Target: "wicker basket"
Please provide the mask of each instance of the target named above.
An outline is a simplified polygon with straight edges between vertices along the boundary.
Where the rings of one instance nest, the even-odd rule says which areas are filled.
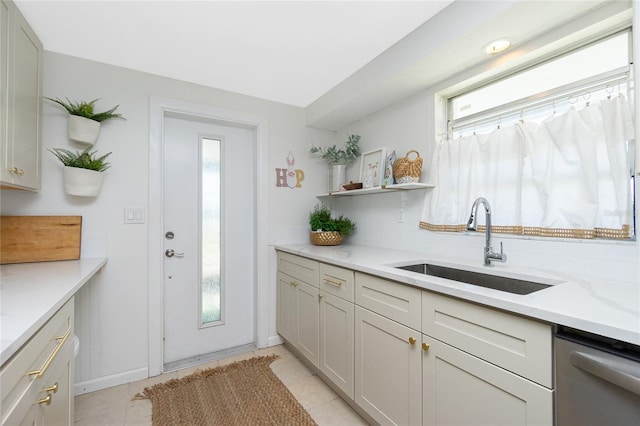
[[[332,246],[341,244],[344,238],[342,234],[338,232],[332,231],[331,232],[327,231],[319,232],[313,230],[310,234],[310,240],[312,244],[320,246]]]
[[[414,183],[419,181],[421,173],[423,161],[419,153],[415,150],[411,150],[407,152],[406,157],[398,158],[393,165],[393,172],[396,182],[401,184],[406,183]],[[409,159],[410,153],[415,153],[417,157],[413,160]]]

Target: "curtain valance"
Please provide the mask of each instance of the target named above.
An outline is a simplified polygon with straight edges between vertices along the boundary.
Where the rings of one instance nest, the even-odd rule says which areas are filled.
[[[633,166],[631,162],[629,141],[634,140],[634,128],[628,103],[622,94],[584,107],[579,110],[573,107],[563,114],[554,114],[540,123],[524,121],[508,127],[498,128],[487,134],[477,134],[441,141],[436,146],[431,169],[430,182],[436,186],[425,198],[420,227],[438,231],[464,231],[474,198],[485,197],[492,205],[493,231],[529,235],[583,238],[599,237],[625,239],[630,237],[633,220],[631,179]]]

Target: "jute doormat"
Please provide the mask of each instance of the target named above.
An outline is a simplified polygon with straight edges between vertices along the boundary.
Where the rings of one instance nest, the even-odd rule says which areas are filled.
[[[236,425],[240,426],[257,425],[303,425],[316,426],[315,422],[268,366],[279,356],[272,355],[252,358],[221,367],[199,371],[187,377],[172,380],[146,388],[136,397],[150,399],[152,403],[152,421],[154,426],[177,425]]]

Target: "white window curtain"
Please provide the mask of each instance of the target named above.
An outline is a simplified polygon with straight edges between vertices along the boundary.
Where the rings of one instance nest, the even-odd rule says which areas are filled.
[[[554,114],[540,123],[523,121],[513,126],[496,129],[488,134],[477,134],[441,141],[436,145],[429,180],[436,187],[426,194],[420,227],[438,231],[463,231],[469,216],[472,203],[478,196],[488,199],[492,208],[493,231],[517,234],[577,238],[593,238],[597,237],[623,239],[630,238],[633,220],[631,188],[630,181],[633,167],[628,142],[634,139],[634,128],[628,103],[622,94],[578,109],[573,107],[561,114]]]

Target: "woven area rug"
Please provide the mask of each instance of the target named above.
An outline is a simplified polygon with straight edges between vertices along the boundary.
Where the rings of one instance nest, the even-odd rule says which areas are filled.
[[[136,397],[150,398],[152,405],[152,421],[154,426],[179,425],[317,425],[312,418],[271,370],[270,364],[279,357],[275,355],[252,358],[221,367],[199,371],[189,376],[149,387]]]

